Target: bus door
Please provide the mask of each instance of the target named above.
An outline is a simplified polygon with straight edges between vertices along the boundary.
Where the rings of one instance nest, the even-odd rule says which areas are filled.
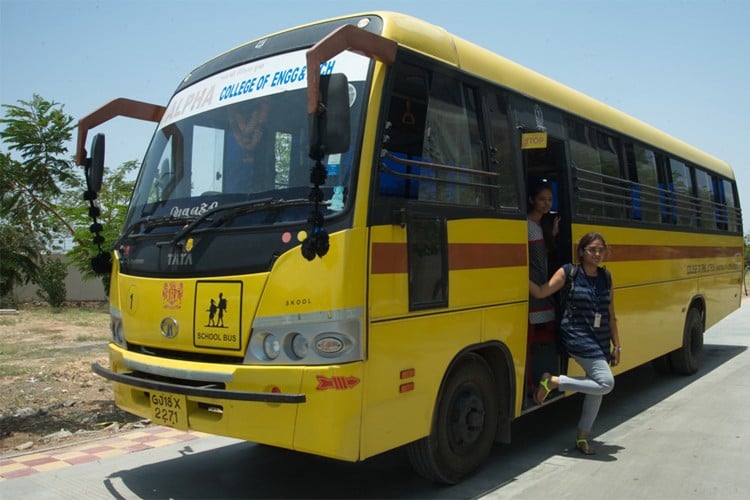
[[[571,218],[572,206],[570,201],[569,180],[565,142],[561,139],[547,136],[545,148],[522,149],[523,164],[527,186],[527,197],[532,183],[543,180],[549,183],[553,192],[553,203],[551,213],[552,218],[560,216],[559,232],[555,239],[553,248],[548,261],[548,271],[551,276],[562,264],[572,262]]]
[[[543,219],[548,278],[563,264],[571,261],[572,254],[571,235],[571,209],[569,183],[562,114],[543,105],[519,97],[511,101],[519,132],[520,149],[526,186],[526,199],[533,188],[541,182],[547,183],[552,188],[553,202],[551,214]],[[533,408],[533,389],[544,372],[565,373],[567,368],[567,357],[562,355],[557,339],[556,322],[543,326],[531,325],[541,318],[530,312],[525,373],[526,395],[523,405],[524,410]],[[559,216],[559,232],[553,236],[552,229],[554,221]],[[556,296],[550,306],[556,310]],[[552,397],[560,397],[562,393],[553,392]]]

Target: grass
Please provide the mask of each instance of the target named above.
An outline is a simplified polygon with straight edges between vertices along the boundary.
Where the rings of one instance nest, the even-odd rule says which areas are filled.
[[[28,369],[23,367],[12,365],[4,364],[0,364],[0,377],[13,377],[23,375],[28,373]]]
[[[109,312],[107,306],[102,304],[94,306],[88,305],[81,307],[72,306],[64,308],[58,312],[54,311],[49,307],[37,306],[26,306],[19,309],[19,314],[0,317],[0,377],[22,376],[34,372],[43,361],[55,359],[54,363],[60,363],[79,358],[83,349],[88,347],[82,344],[100,341],[104,346],[109,336]]]
[[[47,306],[32,306],[24,307],[20,309],[21,314],[32,314],[41,320],[60,321],[78,326],[94,326],[100,322],[102,317],[108,315],[108,308],[106,304],[98,303],[79,306],[72,306],[56,311]]]
[[[61,348],[42,346],[37,343],[0,343],[0,351],[3,356],[9,356],[12,360],[17,361],[21,359],[40,359],[53,357],[58,353],[63,353],[69,350],[68,348]]]

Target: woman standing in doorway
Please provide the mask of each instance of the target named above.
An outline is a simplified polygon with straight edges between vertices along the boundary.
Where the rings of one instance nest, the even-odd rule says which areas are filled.
[[[554,250],[551,246],[550,240],[554,241],[559,231],[560,217],[555,217],[550,224],[546,224],[553,204],[553,189],[547,181],[542,179],[531,183],[529,188],[527,218],[528,230],[529,280],[538,285],[545,283],[550,278],[549,259],[550,252]],[[527,386],[528,390],[532,392],[534,381],[546,370],[552,369],[549,363],[534,362],[540,358],[532,354],[538,347],[545,345],[555,345],[555,315],[556,305],[553,297],[537,298],[530,295],[529,303],[527,358]]]
[[[604,258],[607,246],[602,234],[591,232],[582,237],[577,248],[579,268],[572,272],[571,264],[566,264],[556,271],[549,281],[540,286],[530,279],[529,286],[531,295],[538,298],[548,297],[563,288],[567,280],[571,279],[571,286],[564,300],[565,306],[561,320],[559,333],[562,346],[567,352],[585,371],[586,377],[543,374],[534,394],[534,401],[541,405],[552,390],[581,392],[585,394],[575,445],[578,450],[587,455],[596,453],[588,442],[588,437],[599,410],[603,395],[611,392],[614,386],[614,378],[609,365],[616,366],[620,363],[621,348],[614,307],[612,282],[610,273],[600,265]]]

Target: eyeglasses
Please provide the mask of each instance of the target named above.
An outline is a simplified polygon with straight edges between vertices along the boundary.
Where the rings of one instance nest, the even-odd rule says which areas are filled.
[[[606,248],[604,247],[586,247],[584,250],[590,255],[602,255],[606,252]]]

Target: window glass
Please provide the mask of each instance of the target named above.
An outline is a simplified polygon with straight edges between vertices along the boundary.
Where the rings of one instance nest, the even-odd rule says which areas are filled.
[[[436,73],[433,78],[429,96],[424,135],[422,156],[430,162],[445,166],[453,166],[482,171],[481,143],[476,110],[476,94],[473,89],[463,88],[459,81]],[[464,184],[474,182],[474,177],[456,170],[437,168],[424,170],[425,175],[435,177],[443,182],[425,182],[420,185],[419,200],[465,205],[482,206],[489,206],[488,190],[477,188]]]
[[[421,172],[419,165],[409,160],[423,161],[423,139],[428,96],[428,74],[421,68],[406,63],[395,68],[394,84],[388,109],[386,127],[383,138],[383,147],[386,154],[382,157],[378,181],[378,190],[380,195],[411,199],[418,199],[419,176]]]
[[[717,228],[717,219],[722,215],[714,210],[714,199],[711,178],[707,172],[701,169],[695,168],[695,179],[696,191],[699,207],[699,224],[700,228],[713,229]]]
[[[671,179],[670,185],[671,203],[674,209],[674,214],[676,223],[681,226],[693,226],[697,225],[693,201],[693,192],[692,181],[689,167],[682,162],[673,158],[669,158],[669,163]]]
[[[537,101],[514,94],[510,95],[510,103],[515,124],[525,132],[545,131],[550,135],[556,137],[562,137],[565,133],[562,116],[559,110],[550,107]]]
[[[574,176],[578,185],[577,193],[578,199],[575,208],[577,214],[584,217],[599,216],[603,215],[602,207],[601,180],[602,165],[597,145],[597,138],[592,129],[578,122],[568,119],[567,124],[570,151],[571,165],[574,170]]]
[[[621,161],[622,152],[619,139],[594,128],[572,120],[566,120],[571,161],[574,172],[575,191],[578,199],[575,205],[577,214],[586,217],[604,217],[610,219],[626,219],[626,207],[631,203],[631,195],[622,174]]]
[[[159,169],[153,169],[154,179],[149,182],[150,189],[147,199],[147,203],[152,204],[167,199],[175,187],[180,178],[175,170],[175,162],[172,156],[174,139],[171,135],[165,141],[164,147],[158,160]]]
[[[497,173],[499,186],[498,203],[500,208],[518,208],[518,195],[516,185],[516,178],[510,128],[507,112],[507,102],[503,94],[491,93],[488,99],[488,107],[490,130],[490,157],[491,169]]]
[[[609,218],[625,219],[626,207],[629,201],[628,192],[623,181],[620,166],[620,155],[621,153],[620,142],[617,138],[599,131],[597,134],[598,143],[597,143],[602,176],[603,206],[604,215]]]
[[[492,194],[496,181],[488,172],[484,158],[484,143],[480,127],[477,90],[450,76],[438,73],[431,74],[415,66],[404,64],[397,68],[388,114],[388,122],[384,139],[384,153],[378,179],[378,191],[380,195],[414,199],[428,202],[480,207],[492,207]]]
[[[193,129],[193,143],[191,165],[202,165],[201,169],[195,169],[190,185],[191,189],[190,196],[194,197],[204,195],[208,193],[218,193],[222,191],[223,162],[224,154],[224,130],[196,125]]]
[[[724,197],[724,202],[727,209],[727,229],[731,232],[738,232],[740,229],[740,216],[739,203],[735,195],[734,184],[730,181],[726,180],[722,180],[722,189]]]
[[[447,228],[445,219],[430,217],[415,216],[409,220],[407,238],[409,274],[409,296],[410,310],[415,310],[436,307],[444,307],[448,305],[448,269],[446,248]]]
[[[647,222],[660,222],[660,194],[658,176],[658,169],[656,157],[653,151],[640,145],[636,144],[633,147],[633,159],[635,170],[632,188],[632,217]]]
[[[290,181],[289,177],[291,165],[292,150],[292,146],[294,138],[292,134],[283,132],[276,132],[275,137],[274,146],[275,168],[276,172],[275,181],[275,187],[278,189],[290,186]],[[331,162],[329,157],[329,164]]]

